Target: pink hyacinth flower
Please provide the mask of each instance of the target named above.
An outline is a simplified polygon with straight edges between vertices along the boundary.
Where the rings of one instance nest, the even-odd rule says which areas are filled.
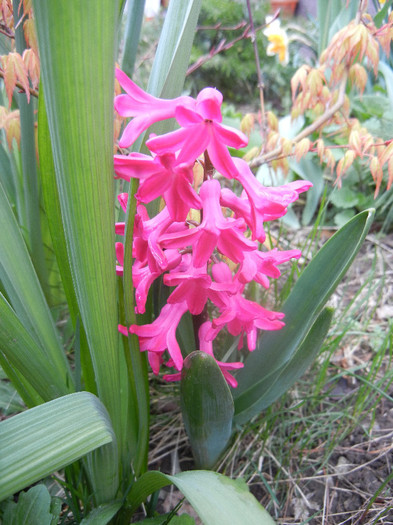
[[[134,117],[132,121],[128,123],[119,142],[119,146],[123,148],[128,147],[135,142],[139,135],[156,122],[174,117],[176,108],[180,105],[191,108],[195,106],[195,100],[187,96],[183,96],[169,100],[157,98],[147,93],[140,88],[123,72],[117,68],[115,73],[116,77],[126,94],[122,94],[115,97],[115,109],[122,117]]]
[[[115,242],[115,250],[116,256],[118,263],[116,266],[116,274],[120,276],[124,275],[123,274],[124,258],[124,247],[123,243],[119,242]]]
[[[213,179],[204,182],[200,190],[200,196],[202,201],[203,213],[203,219],[201,223],[198,227],[183,231],[165,234],[161,236],[161,241],[163,246],[175,248],[181,248],[190,244],[193,248],[193,263],[195,267],[202,267],[207,263],[216,247],[223,254],[235,262],[240,262],[243,260],[245,251],[251,251],[257,248],[256,244],[244,237],[245,224],[243,220],[238,220],[224,217],[220,205],[220,193],[221,189],[220,184],[217,180]]]
[[[257,337],[258,329],[271,330],[277,330],[283,327],[284,323],[280,320],[284,317],[284,313],[270,311],[255,302],[245,299],[242,294],[244,285],[234,278],[233,282],[232,293],[225,291],[218,291],[214,290],[212,285],[209,297],[218,308],[221,314],[217,319],[213,319],[211,328],[204,337],[208,340],[214,339],[217,335],[217,331],[227,326],[228,332],[235,336],[240,335],[239,347],[242,346],[243,333],[247,335],[248,350],[252,351],[255,349]],[[212,271],[214,279],[219,283],[228,283],[231,279],[229,267],[224,263],[213,264]]]
[[[164,272],[158,265],[151,262],[149,266],[147,263],[136,260],[132,269],[132,274],[133,284],[135,291],[136,313],[142,314],[145,313],[145,307],[151,284]],[[167,269],[168,270],[175,268],[180,264],[182,257],[177,250],[165,250],[165,256],[168,264]]]
[[[236,380],[229,372],[230,371],[236,370],[244,367],[244,364],[240,362],[223,362],[216,359],[213,353],[213,349],[212,340],[205,339],[205,337],[212,329],[210,320],[201,325],[199,330],[200,350],[201,351],[210,355],[215,359],[224,377],[227,382],[231,387],[236,388],[238,384]],[[172,382],[175,381],[179,381],[181,378],[181,372],[173,374],[165,374],[163,377],[164,380]]]
[[[208,298],[208,290],[211,284],[211,278],[206,272],[206,267],[195,268],[192,264],[190,254],[184,254],[182,264],[178,266],[175,270],[164,276],[164,284],[168,286],[177,286],[168,298],[168,303],[171,304],[179,302],[186,301],[189,310],[192,315],[199,315],[202,311]]]
[[[241,282],[245,284],[254,280],[266,288],[270,287],[267,277],[278,278],[281,274],[280,270],[276,266],[288,261],[293,258],[298,259],[301,255],[301,250],[294,250],[278,251],[275,247],[275,249],[265,252],[257,250],[253,252],[246,253],[237,273],[236,278]]]
[[[222,101],[222,94],[214,88],[205,88],[198,94],[194,108],[184,105],[178,105],[175,110],[175,117],[181,128],[170,133],[150,138],[146,143],[149,149],[158,154],[170,152],[174,153],[179,151],[178,163],[192,164],[206,149],[213,165],[221,174],[229,178],[234,178],[237,174],[237,170],[229,153],[227,147],[239,149],[247,145],[248,141],[246,135],[235,129],[222,125],[221,105]]]
[[[263,243],[265,240],[265,233],[263,229],[263,222],[275,219],[282,217],[286,213],[288,205],[298,199],[300,193],[308,190],[313,184],[307,181],[297,181],[284,185],[276,187],[265,187],[259,182],[251,171],[248,165],[243,159],[235,158],[234,162],[238,171],[237,178],[242,185],[246,193],[251,205],[251,227],[253,238]]]
[[[156,264],[163,272],[167,269],[169,264],[162,246],[161,245],[161,236],[167,231],[170,226],[174,226],[175,230],[179,229],[188,231],[183,223],[176,223],[173,225],[173,221],[169,214],[167,206],[161,212],[151,219],[149,219],[146,209],[142,206],[137,206],[137,212],[134,228],[133,255],[138,260],[148,262],[151,271],[156,271]]]
[[[191,167],[185,164],[178,164],[175,155],[170,153],[159,156],[153,157],[139,153],[132,153],[128,155],[114,155],[114,169],[117,176],[129,181],[131,177],[140,179],[140,184],[136,196],[138,202],[149,203],[162,195],[168,208],[170,215],[174,221],[184,221],[188,213],[191,208],[200,209],[201,205],[200,199],[192,187],[193,177],[193,172]]]
[[[162,309],[158,317],[151,324],[141,325],[131,325],[129,329],[130,333],[138,334],[141,351],[147,351],[161,354],[167,349],[173,361],[175,368],[180,371],[183,365],[183,359],[180,348],[176,339],[176,330],[182,316],[188,309],[186,302],[172,304],[166,304]]]

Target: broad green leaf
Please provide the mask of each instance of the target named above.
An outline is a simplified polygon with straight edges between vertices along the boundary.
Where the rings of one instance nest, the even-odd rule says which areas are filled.
[[[67,378],[60,376],[55,366],[41,346],[33,338],[18,318],[14,311],[4,297],[0,293],[0,343],[1,351],[13,368],[17,370],[34,389],[45,402],[57,397],[68,394],[72,388],[67,381]],[[68,380],[71,381],[69,376]]]
[[[264,394],[264,383],[268,377],[274,374],[290,360],[303,340],[327,301],[347,271],[359,250],[372,222],[374,210],[366,210],[355,217],[333,235],[329,241],[323,246],[302,273],[296,283],[281,310],[285,313],[285,328],[275,332],[265,332],[259,341],[257,349],[247,357],[244,368],[240,370],[237,376],[238,386],[234,392],[235,406],[235,421],[241,423],[259,413],[258,402]]]
[[[114,70],[119,2],[115,0],[95,0],[56,2],[49,0],[33,0],[41,64],[41,73],[62,216],[72,276],[81,317],[91,353],[98,394],[110,413],[121,451],[125,453],[125,444],[121,442],[123,405],[127,401],[118,386],[119,356],[117,325],[117,312],[114,238],[113,121]],[[107,499],[114,498],[108,492]]]
[[[144,519],[144,520],[136,522],[136,523],[144,525],[195,525],[195,519],[192,517],[186,514],[171,516],[171,514],[165,514],[158,517]]]
[[[4,525],[48,525],[57,524],[60,516],[61,509],[61,505],[52,505],[51,497],[46,486],[42,484],[40,484],[31,488],[27,491],[19,494],[17,503],[12,501],[7,504],[3,518]]]
[[[227,523],[233,525],[274,525],[274,522],[270,516],[250,492],[246,484],[242,479],[232,480],[218,473],[205,471],[190,471],[180,473],[175,476],[167,476],[186,497],[194,508],[205,525],[220,525]]]
[[[0,383],[0,413],[5,415],[9,415],[20,412],[24,409],[23,401],[17,391],[11,383],[7,381],[2,380]]]
[[[54,323],[24,241],[10,205],[0,182],[0,247],[0,279],[15,312],[20,321],[42,349],[48,361],[52,366],[56,378],[55,382],[69,383],[72,388],[68,364],[59,339]]]
[[[0,457],[0,501],[12,494],[60,469],[99,447],[112,442],[114,438],[112,427],[107,413],[104,407],[94,395],[86,392],[78,392],[51,401],[28,410],[22,413],[0,422],[0,449],[2,453]]]
[[[387,16],[389,13],[389,9],[393,2],[393,0],[387,0],[380,10],[374,17],[374,21],[378,29],[383,24],[384,20]]]
[[[323,172],[321,167],[308,158],[303,158],[298,162],[291,160],[290,163],[290,169],[300,176],[304,180],[309,180],[314,185],[307,191],[306,200],[306,204],[302,213],[302,225],[309,225],[315,214],[320,201],[324,186]]]
[[[271,405],[276,400],[292,387],[295,382],[301,377],[312,363],[319,353],[321,347],[327,335],[333,315],[333,310],[325,308],[314,323],[303,342],[295,352],[292,358],[273,374],[268,376],[260,385],[260,390],[262,394],[258,401],[250,408],[247,414],[247,419],[249,419],[251,413],[257,414]]]
[[[122,502],[114,502],[105,505],[101,505],[92,510],[88,515],[88,516],[81,521],[80,525],[106,525],[116,514],[122,506]]]
[[[124,46],[122,64],[121,69],[131,78],[132,78],[141,30],[144,14],[145,0],[129,0],[127,4],[125,35],[124,36]]]
[[[166,16],[155,58],[148,86],[148,92],[155,96],[163,98],[172,98],[177,96],[181,93],[188,65],[197,22],[201,6],[201,0],[171,0]]]
[[[378,64],[378,68],[379,72],[383,75],[385,79],[386,89],[390,105],[390,109],[393,110],[393,72],[392,68],[386,63],[381,61]]]
[[[193,471],[183,472],[173,476],[167,475],[157,471],[150,471],[143,475],[133,486],[129,494],[128,500],[132,502],[132,507],[135,511],[139,506],[149,495],[172,482],[186,497],[200,517],[204,525],[220,525],[224,524],[239,525],[274,525],[274,521],[249,491],[247,485],[242,479],[232,480],[225,476],[211,471]]]
[[[189,438],[195,462],[197,468],[205,468],[209,469],[213,467],[226,447],[232,432],[232,421],[234,410],[232,394],[226,381],[218,365],[213,357],[201,351],[194,351],[185,358],[184,362],[180,386],[180,398],[183,420],[187,434]]]
[[[127,443],[123,440],[123,430],[127,422],[124,417],[129,402],[119,386],[119,353],[114,241],[113,117],[114,69],[119,2],[115,0],[87,0],[81,3],[74,0],[66,2],[53,2],[49,0],[33,0],[41,64],[41,73],[60,203],[68,254],[78,305],[91,354],[98,394],[110,414],[118,441],[120,457],[116,460],[114,447],[109,446],[93,455],[90,468],[97,504],[113,500],[119,487],[117,479],[120,458],[128,459]]]
[[[329,42],[329,31],[331,26],[333,22],[337,17],[339,13],[342,8],[342,0],[318,0],[317,7],[317,13],[319,25],[319,39],[318,54],[320,55],[322,51],[326,48]]]
[[[22,165],[23,181],[23,192],[24,196],[27,237],[32,261],[40,281],[41,285],[46,297],[49,297],[48,269],[46,263],[41,228],[40,205],[40,194],[36,161],[34,103],[34,98],[30,97],[29,103],[25,93],[15,93],[13,98],[16,98],[19,109],[20,117],[21,139],[20,144]],[[21,56],[26,48],[26,44],[23,27],[23,10],[19,9],[20,4],[19,0],[13,0],[13,9],[15,33],[15,49]]]

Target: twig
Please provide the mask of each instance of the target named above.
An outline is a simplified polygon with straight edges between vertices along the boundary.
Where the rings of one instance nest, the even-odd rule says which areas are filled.
[[[38,98],[39,94],[38,90],[34,90],[36,89],[30,87],[29,90],[30,94],[35,97]],[[24,88],[23,84],[18,81],[15,82],[15,87],[18,87],[21,91],[25,92],[25,88]],[[0,77],[4,79],[5,78],[4,71],[0,69]]]
[[[232,40],[228,42],[224,39],[220,41],[220,42],[217,46],[212,48],[208,54],[201,57],[193,64],[188,68],[186,75],[188,76],[205,63],[221,52],[225,51],[231,48],[236,43],[245,38],[249,37],[250,26],[246,25],[244,30],[241,35]]]
[[[247,22],[243,20],[241,22],[234,26],[222,26],[222,23],[220,22],[214,25],[210,26],[197,26],[196,30],[198,31],[209,30],[213,30],[217,31],[219,29],[222,31],[233,31],[244,28],[247,24]]]
[[[11,31],[5,24],[0,23],[0,33],[1,33],[8,37],[8,38],[15,39],[15,35]]]
[[[215,26],[209,26],[205,29],[221,29],[231,30],[240,29],[244,27],[244,30],[239,36],[228,42],[225,38],[220,41],[218,45],[210,50],[208,54],[202,56],[193,64],[189,67],[187,71],[186,76],[188,76],[219,53],[226,51],[232,47],[238,42],[246,38],[251,38],[250,32],[251,26],[244,21],[232,28],[222,28],[219,23]],[[255,32],[257,32],[266,26],[260,26],[255,29]]]

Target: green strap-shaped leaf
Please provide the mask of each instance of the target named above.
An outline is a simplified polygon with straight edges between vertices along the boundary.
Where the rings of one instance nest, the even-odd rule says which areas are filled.
[[[13,368],[17,370],[39,395],[45,401],[49,401],[53,398],[68,394],[72,387],[67,383],[67,378],[59,375],[56,368],[43,349],[30,334],[19,320],[14,311],[4,297],[0,293],[0,345],[1,351]]]
[[[71,390],[69,367],[58,336],[54,323],[24,241],[10,204],[0,183],[0,266],[0,279],[15,312],[20,321],[42,349],[56,374],[63,383],[69,382]],[[54,382],[58,382],[57,377]]]
[[[226,447],[232,432],[232,421],[234,410],[232,394],[226,381],[222,374],[220,369],[213,357],[201,351],[194,351],[186,357],[182,371],[180,390],[180,397],[183,420],[190,442],[197,468],[205,468],[209,469],[213,467]]]
[[[241,479],[232,480],[220,474],[209,471],[190,471],[180,473],[174,476],[166,475],[160,472],[150,471],[143,475],[133,486],[129,495],[129,501],[132,501],[132,509],[136,510],[141,503],[152,493],[172,482],[184,494],[200,517],[204,525],[221,525],[225,524],[238,525],[274,525],[274,521],[249,491],[245,482]]]
[[[70,314],[74,322],[77,315],[78,310],[69,262],[62,219],[60,203],[56,180],[49,129],[45,107],[43,89],[41,83],[38,110],[38,140],[43,199],[53,246],[57,261],[65,294],[67,299]]]
[[[119,349],[117,327],[117,312],[114,240],[113,120],[114,66],[119,3],[115,0],[87,0],[82,3],[73,0],[66,2],[53,2],[49,0],[35,0],[34,5],[41,62],[41,72],[60,203],[68,254],[77,301],[91,354],[99,397],[109,411],[119,445],[119,458],[116,446],[109,446],[93,455],[89,464],[89,468],[96,504],[105,503],[114,499],[118,489],[119,463],[128,457],[127,444],[123,438],[123,425],[128,424],[123,415],[127,413],[128,399],[119,386]]]
[[[19,93],[14,95],[17,100],[20,112],[21,150],[21,154],[23,181],[23,190],[28,243],[32,260],[36,271],[45,294],[48,298],[49,294],[48,271],[46,266],[43,239],[42,240],[40,209],[40,197],[36,159],[35,137],[34,98],[31,97],[29,103],[25,93]],[[23,11],[18,0],[13,0],[13,9],[15,33],[15,42],[16,50],[21,56],[26,47],[23,26]]]
[[[95,393],[96,391],[94,373],[88,346],[82,323],[80,321],[79,312],[67,249],[58,190],[53,159],[51,142],[44,99],[43,89],[41,84],[38,108],[38,139],[43,198],[53,247],[61,278],[61,282],[67,301],[70,315],[77,332],[76,338],[83,371],[85,389]]]
[[[69,260],[79,309],[92,357],[98,394],[110,413],[121,451],[127,446],[122,441],[123,405],[128,402],[118,387],[119,357],[115,264],[113,150],[113,115],[114,69],[119,2],[115,0],[85,0],[81,2],[74,0],[55,2],[51,0],[33,0],[41,63],[41,72],[62,216]]]
[[[300,276],[281,310],[285,313],[285,327],[278,331],[264,333],[259,342],[257,349],[247,357],[244,368],[239,371],[237,378],[239,384],[233,395],[235,400],[235,420],[240,423],[259,413],[258,402],[265,393],[264,386],[267,378],[277,373],[292,357],[310,329],[316,318],[350,266],[360,248],[372,222],[374,210],[366,210],[355,217],[331,237],[312,260]]]
[[[294,354],[292,358],[273,374],[268,376],[259,384],[259,391],[263,393],[252,406],[251,404],[247,411],[242,412],[235,420],[238,423],[243,423],[269,406],[291,388],[296,381],[302,376],[317,356],[326,337],[330,326],[333,315],[333,309],[325,308],[314,323],[306,337]]]
[[[104,505],[101,505],[92,510],[81,522],[80,525],[106,525],[120,509],[123,504],[120,502],[115,502]]]
[[[127,7],[127,15],[125,28],[123,56],[121,68],[131,79],[133,74],[135,62],[144,14],[145,0],[129,0]]]
[[[201,6],[201,0],[171,0],[165,20],[148,85],[148,92],[158,97],[165,98],[172,98],[177,96],[181,93],[188,65],[197,22]]]
[[[112,442],[114,435],[108,415],[104,407],[94,395],[86,392],[78,392],[54,400],[23,412],[0,423],[0,501],[12,494],[60,469],[99,447]]]

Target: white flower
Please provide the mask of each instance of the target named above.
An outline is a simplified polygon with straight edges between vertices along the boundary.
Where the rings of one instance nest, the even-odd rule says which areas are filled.
[[[278,55],[279,60],[282,65],[287,65],[289,59],[288,50],[288,37],[286,31],[280,26],[280,22],[277,18],[273,20],[273,16],[267,16],[266,21],[267,27],[263,30],[264,35],[268,38],[269,44],[266,51],[268,56]]]

